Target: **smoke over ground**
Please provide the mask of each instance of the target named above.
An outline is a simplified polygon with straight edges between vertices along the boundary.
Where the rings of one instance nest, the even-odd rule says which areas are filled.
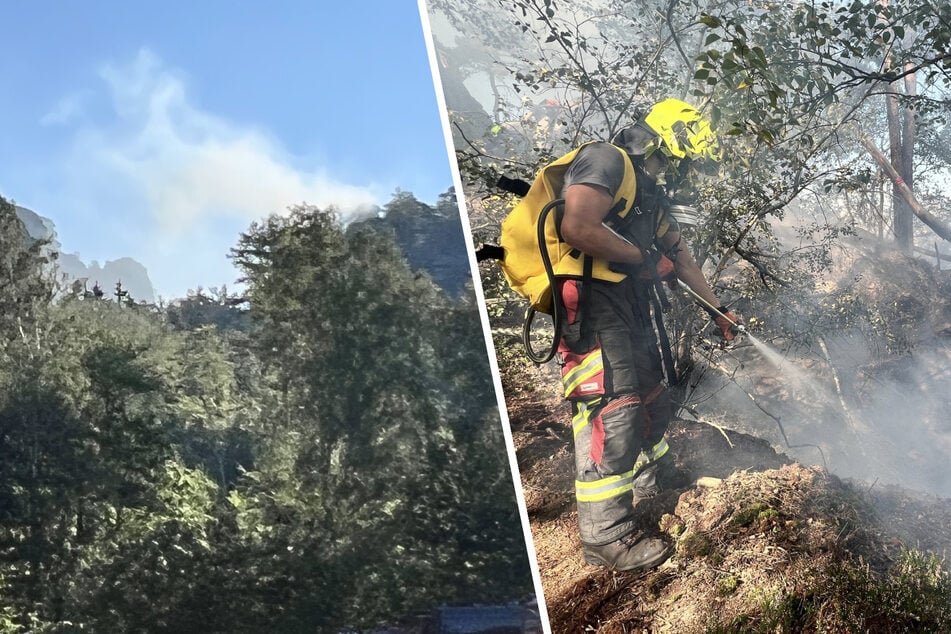
[[[779,450],[804,463],[824,465],[836,475],[951,497],[951,470],[948,466],[951,444],[951,303],[948,299],[951,276],[925,263],[867,243],[852,247],[849,258],[840,258],[833,280],[824,280],[815,298],[815,314],[788,318],[796,323],[785,323],[786,337],[762,331],[754,335],[766,343],[760,349],[748,339],[727,350],[709,349],[689,401],[706,418],[713,414],[723,425],[767,439]],[[772,308],[791,305],[794,300],[778,296]],[[808,344],[788,337],[799,328]]]
[[[853,338],[842,337],[825,341],[836,371],[818,350],[814,355],[785,351],[783,364],[777,369],[750,343],[741,343],[729,351],[713,351],[715,365],[704,370],[702,380],[690,396],[692,405],[718,424],[769,440],[776,448],[803,463],[823,465],[836,475],[903,487],[951,497],[951,469],[947,468],[951,445],[951,355],[949,348],[919,350],[886,370],[870,362]],[[840,380],[840,390],[836,387],[835,374]]]

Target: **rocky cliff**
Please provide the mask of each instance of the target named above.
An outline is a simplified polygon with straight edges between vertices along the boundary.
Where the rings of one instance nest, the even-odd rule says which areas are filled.
[[[53,221],[40,215],[29,209],[17,206],[17,214],[32,238],[48,242],[48,252],[58,254],[55,260],[58,273],[66,278],[67,284],[78,281],[85,284],[87,290],[91,290],[97,283],[107,296],[111,295],[119,282],[134,300],[151,303],[155,301],[155,292],[147,270],[142,264],[129,257],[125,257],[107,261],[101,265],[95,260],[86,265],[77,253],[64,253],[58,239]]]

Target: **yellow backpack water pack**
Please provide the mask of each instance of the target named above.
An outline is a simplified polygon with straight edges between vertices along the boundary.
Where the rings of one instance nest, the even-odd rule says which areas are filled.
[[[537,175],[528,192],[503,221],[500,240],[504,253],[500,266],[510,287],[528,300],[532,310],[554,315],[554,305],[550,278],[546,271],[539,243],[539,220],[543,220],[545,247],[555,276],[582,278],[584,273],[584,255],[559,238],[557,214],[549,213],[542,219],[542,210],[551,209],[550,203],[558,201],[563,186],[564,176],[571,162],[584,145],[546,165]],[[635,202],[636,178],[633,165],[623,149],[612,145],[624,156],[624,175],[614,199],[614,205],[605,222],[610,226],[616,220],[625,218]],[[609,262],[594,258],[591,263],[591,278],[615,282],[623,280],[626,275],[609,270]]]

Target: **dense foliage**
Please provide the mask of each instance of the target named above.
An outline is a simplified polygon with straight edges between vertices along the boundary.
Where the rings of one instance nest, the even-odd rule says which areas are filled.
[[[836,247],[853,234],[889,240],[907,254],[935,255],[934,238],[951,236],[948,187],[951,74],[951,15],[945,3],[872,0],[800,2],[680,0],[560,2],[556,0],[431,1],[443,81],[476,242],[497,240],[501,220],[513,204],[512,197],[494,186],[499,174],[531,179],[540,166],[586,140],[608,138],[653,103],[667,97],[683,98],[704,110],[722,136],[723,152],[719,174],[690,192],[700,211],[698,224],[685,232],[695,255],[723,299],[771,330],[766,335],[807,343],[817,335],[812,317],[823,297],[823,278],[836,266]],[[482,271],[495,330],[515,327],[524,308],[506,291],[493,266]],[[675,307],[670,319],[682,363],[689,366],[693,332],[708,321],[700,311]],[[846,327],[861,325],[866,316],[856,313]]]
[[[478,316],[468,292],[452,300],[424,274],[411,270],[390,236],[366,225],[345,230],[332,211],[303,206],[251,225],[231,254],[246,277],[246,296],[198,293],[164,308],[123,303],[55,290],[42,250],[25,236],[10,204],[0,199],[0,604],[0,632],[310,632],[369,625],[451,601],[512,600],[531,593],[531,579]]]

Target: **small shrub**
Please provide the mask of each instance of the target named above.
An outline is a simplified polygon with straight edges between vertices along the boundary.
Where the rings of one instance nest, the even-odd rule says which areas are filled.
[[[731,575],[722,579],[717,584],[717,591],[722,596],[727,596],[734,593],[737,589],[740,583],[739,579],[735,576]]]
[[[778,514],[775,510],[769,508],[765,503],[757,502],[743,508],[733,515],[730,523],[735,527],[742,528],[752,525],[755,521],[764,519],[766,517],[774,516]],[[771,511],[772,515],[767,514]]]
[[[880,601],[885,609],[891,612],[893,619],[897,622],[912,624],[920,623],[930,631],[951,631],[951,579],[942,565],[942,560],[933,555],[914,550],[905,550],[901,554],[880,589]]]
[[[678,541],[677,546],[677,550],[680,557],[685,558],[707,557],[714,553],[714,546],[710,538],[699,533],[690,532],[683,535]]]

